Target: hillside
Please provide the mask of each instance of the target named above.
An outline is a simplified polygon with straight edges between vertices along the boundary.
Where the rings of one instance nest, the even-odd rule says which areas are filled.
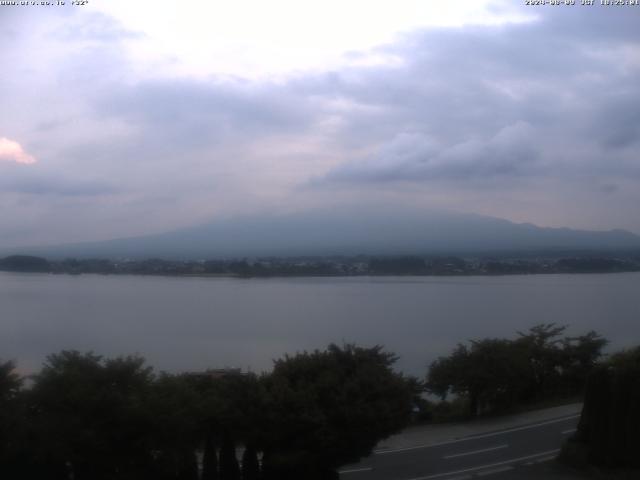
[[[584,250],[602,251],[640,248],[640,236],[623,230],[597,231],[586,231],[563,228],[545,228],[526,223],[518,224],[502,219],[471,214],[458,214],[403,210],[399,211],[349,211],[337,212],[319,211],[302,214],[242,217],[218,220],[203,225],[161,234],[88,243],[82,243],[15,250],[24,253],[49,257],[75,256],[80,257],[98,256],[103,257],[214,258],[252,256],[344,255],[426,254],[505,251]],[[4,254],[15,253],[5,249]]]

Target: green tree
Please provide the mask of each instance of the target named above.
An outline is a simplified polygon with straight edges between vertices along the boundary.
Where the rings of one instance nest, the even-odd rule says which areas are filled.
[[[460,343],[449,357],[442,357],[431,364],[427,380],[427,390],[444,398],[451,393],[466,397],[469,402],[469,415],[474,416],[483,411],[510,407],[516,403],[525,385],[523,377],[526,373],[526,360],[521,349],[511,341],[500,339],[487,339],[479,341],[471,341],[470,348]]]
[[[4,363],[0,362],[0,399],[1,405],[5,405],[16,397],[19,392],[23,382],[22,378],[15,372],[15,362],[8,361]]]
[[[240,469],[236,455],[235,443],[230,435],[225,434],[222,441],[220,452],[220,480],[240,480]]]
[[[192,478],[194,469],[194,455],[197,449],[203,442],[202,428],[200,424],[201,412],[201,395],[194,386],[194,382],[192,376],[185,374],[176,375],[161,373],[152,385],[151,392],[147,405],[148,411],[154,420],[148,431],[152,439],[151,446],[155,459],[155,470],[160,478],[168,480]]]
[[[34,448],[38,453],[40,461],[55,469],[62,470],[64,466],[70,466],[76,479],[143,478],[150,466],[149,429],[152,419],[147,415],[146,400],[149,386],[152,379],[152,370],[144,365],[144,360],[138,357],[124,357],[106,361],[91,353],[84,354],[74,351],[64,351],[58,354],[49,356],[40,373],[36,377],[29,399],[33,415],[31,419],[38,440]]]
[[[268,394],[268,441],[262,445],[264,452],[263,462],[265,478],[300,479],[338,478],[335,469],[369,454],[378,441],[403,428],[410,419],[413,391],[406,379],[391,368],[396,359],[395,355],[383,351],[382,347],[362,348],[351,345],[340,346],[330,345],[327,350],[301,353],[276,360],[272,374],[264,379]]]
[[[242,460],[242,480],[258,480],[260,477],[260,469],[257,454],[257,450],[252,444],[248,444],[245,449],[243,453]]]
[[[204,449],[203,454],[202,480],[219,480],[218,469],[218,463],[216,447],[213,438],[212,434],[207,434],[205,437]]]
[[[561,363],[562,373],[562,385],[569,393],[580,392],[584,389],[589,374],[593,371],[601,357],[603,348],[607,345],[608,341],[594,331],[590,331],[584,335],[573,337],[568,337],[562,340],[562,352],[563,354]]]
[[[567,327],[551,323],[533,326],[527,333],[519,333],[517,340],[497,339],[471,340],[468,345],[459,344],[449,356],[439,358],[430,365],[427,377],[427,390],[445,399],[450,393],[468,399],[470,416],[476,416],[479,412],[505,410],[517,404],[564,395],[580,393],[590,371],[594,368],[607,341],[592,331],[577,337],[560,337]]]
[[[1,259],[0,260],[0,270],[19,272],[47,272],[51,271],[51,267],[49,263],[46,259],[39,257],[23,255],[14,255]]]
[[[567,326],[558,326],[554,323],[534,325],[527,333],[518,332],[519,338],[516,343],[527,352],[529,370],[528,374],[531,381],[529,397],[541,399],[557,391],[561,382],[562,366],[564,355],[560,346],[562,342],[560,335],[565,332]]]
[[[24,440],[24,419],[20,401],[20,397],[23,380],[15,371],[15,364],[9,360],[8,362],[0,362],[0,470],[0,475],[5,474],[9,476],[22,466],[20,456],[21,449],[26,447]]]
[[[229,453],[235,450],[236,444],[257,446],[265,441],[265,393],[263,384],[256,375],[232,372],[218,375],[201,374],[192,378],[193,385],[199,396],[198,414],[199,434],[203,440],[207,464],[206,475],[213,475],[213,462],[218,466],[214,453],[216,446],[220,446],[219,467],[219,478],[227,476],[236,477],[237,459]]]
[[[583,409],[576,434],[563,451],[565,458],[573,456],[583,457],[590,463],[602,466],[618,468],[640,468],[640,390],[640,346],[613,355],[608,362],[596,367],[589,376]]]

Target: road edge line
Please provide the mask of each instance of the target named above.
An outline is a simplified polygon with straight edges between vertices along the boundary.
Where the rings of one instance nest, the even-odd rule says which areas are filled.
[[[498,466],[503,465],[507,465],[515,462],[519,462],[525,460],[546,455],[549,455],[560,452],[560,448],[548,451],[542,452],[535,454],[516,458],[500,462],[474,467],[456,471],[448,472],[426,476],[419,477],[415,477],[407,480],[428,480],[437,478],[480,470]]]

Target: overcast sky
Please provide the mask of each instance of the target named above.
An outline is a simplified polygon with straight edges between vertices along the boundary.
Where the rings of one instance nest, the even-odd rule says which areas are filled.
[[[103,239],[166,231],[222,217],[378,205],[473,212],[541,225],[597,229],[623,228],[640,232],[640,7],[624,6],[525,6],[523,1],[427,2],[423,0],[365,1],[361,0],[165,1],[90,0],[83,6],[0,6],[0,226],[0,247]]]

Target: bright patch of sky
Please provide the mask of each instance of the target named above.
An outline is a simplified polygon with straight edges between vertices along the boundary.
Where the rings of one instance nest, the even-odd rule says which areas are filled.
[[[127,44],[130,53],[140,66],[140,72],[205,76],[210,75],[226,75],[252,79],[284,75],[299,71],[336,69],[348,65],[396,65],[401,59],[375,48],[396,40],[402,34],[423,27],[461,27],[467,25],[493,25],[529,21],[535,18],[533,14],[506,4],[500,6],[486,0],[458,1],[452,2],[416,0],[375,1],[365,0],[343,0],[307,1],[293,0],[179,1],[134,2],[123,0],[113,0],[92,3],[92,7],[118,20],[127,30],[144,34],[130,38]]]
[[[23,147],[19,143],[7,138],[0,138],[0,161],[9,161],[22,164],[32,164],[36,162],[35,158],[24,151]]]

